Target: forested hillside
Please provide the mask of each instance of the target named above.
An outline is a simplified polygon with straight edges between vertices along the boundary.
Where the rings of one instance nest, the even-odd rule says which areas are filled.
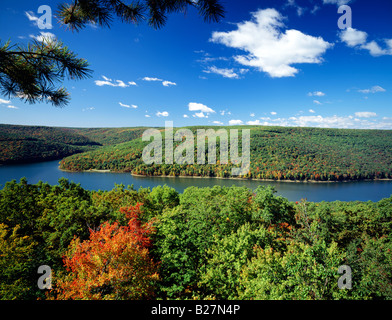
[[[272,188],[259,187],[255,191],[242,187],[188,188],[181,194],[166,186],[139,190],[117,186],[111,191],[89,191],[64,179],[60,179],[58,185],[50,185],[42,182],[32,185],[24,180],[8,182],[0,192],[0,299],[185,299],[284,299],[288,300],[379,299],[392,299],[392,197],[376,202],[329,202],[313,203],[305,201],[294,203],[275,195]],[[52,290],[40,290],[37,285],[38,269],[43,264],[52,269]],[[344,264],[352,269],[352,289],[344,289],[338,286],[340,276],[339,269]]]
[[[0,164],[19,163],[57,159],[61,159],[70,155],[94,149],[100,146],[114,144],[129,141],[140,136],[145,129],[141,128],[69,128],[37,126],[4,125],[0,124]]]
[[[130,141],[137,138],[141,137],[142,133],[148,128],[142,127],[135,128],[72,128],[71,130],[76,133],[98,143],[103,146],[108,145],[112,145]]]
[[[392,131],[388,130],[325,129],[319,128],[257,127],[235,127],[236,129],[251,129],[250,150],[250,172],[244,178],[260,179],[334,181],[392,178]],[[223,165],[219,164],[220,154],[220,144],[216,145],[218,163],[214,165],[201,165],[196,162],[196,137],[194,164],[181,165],[177,164],[145,165],[142,159],[143,148],[150,142],[144,142],[139,138],[126,143],[106,146],[95,150],[65,158],[61,163],[61,168],[76,171],[95,169],[130,172],[142,175],[151,175],[225,177],[230,177],[232,164]],[[234,127],[212,127],[216,130],[222,128],[229,130]],[[198,127],[189,127],[195,135]],[[239,150],[241,150],[241,138],[239,138]],[[206,151],[208,146],[206,142]]]
[[[250,150],[250,172],[241,178],[301,181],[305,180],[320,181],[336,181],[392,178],[392,130],[371,130],[337,129],[243,126],[235,129],[251,129]],[[230,178],[233,164],[220,164],[220,144],[218,138],[216,146],[217,165],[197,164],[197,145],[195,137],[195,149],[194,164],[175,164],[147,165],[142,160],[143,149],[148,143],[141,140],[142,133],[148,128],[68,128],[33,126],[0,125],[0,164],[17,163],[61,159],[61,169],[79,171],[92,169],[130,172],[134,174],[157,176],[194,176]],[[212,127],[213,130],[225,129],[229,132],[235,127]],[[196,135],[198,127],[187,127]],[[241,137],[238,149],[241,151]],[[209,148],[206,140],[206,154]],[[180,142],[175,142],[174,147],[178,146]],[[165,132],[161,129],[163,137]],[[163,144],[163,156],[165,150]]]

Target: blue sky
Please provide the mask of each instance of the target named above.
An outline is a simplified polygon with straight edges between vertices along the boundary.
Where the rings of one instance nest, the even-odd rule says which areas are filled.
[[[86,58],[94,71],[92,78],[79,81],[64,81],[71,95],[71,102],[65,108],[57,108],[45,103],[31,105],[16,98],[0,96],[0,123],[78,127],[108,127],[163,126],[167,120],[174,121],[174,126],[206,125],[233,125],[237,124],[382,129],[392,129],[392,2],[377,0],[294,0],[224,1],[226,12],[225,19],[218,23],[204,23],[195,10],[169,16],[166,26],[160,30],[154,30],[146,25],[129,25],[116,21],[110,29],[89,26],[78,33],[73,33],[60,26],[54,17],[52,29],[40,30],[37,25],[38,9],[40,5],[49,5],[54,12],[61,1],[18,1],[2,0],[0,6],[0,39],[2,44],[9,39],[14,43],[26,43],[43,32],[62,41],[81,57]],[[338,6],[348,4],[352,12],[352,27],[344,30],[338,28]]]

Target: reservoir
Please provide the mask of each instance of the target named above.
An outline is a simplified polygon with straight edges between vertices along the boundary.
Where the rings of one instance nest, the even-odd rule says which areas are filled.
[[[344,201],[378,201],[384,198],[389,198],[392,194],[392,181],[369,181],[326,183],[301,183],[272,181],[238,180],[207,178],[193,178],[143,177],[133,176],[129,173],[114,173],[106,172],[102,173],[90,172],[64,172],[59,169],[59,160],[27,164],[9,165],[0,166],[0,190],[4,187],[5,182],[10,181],[14,179],[18,181],[23,177],[27,177],[28,183],[34,184],[41,180],[50,184],[55,185],[62,176],[76,183],[80,183],[83,188],[90,190],[110,190],[114,188],[115,184],[122,184],[126,187],[133,184],[135,190],[141,187],[148,188],[152,188],[159,185],[167,185],[175,189],[179,192],[183,192],[188,187],[211,187],[215,185],[224,186],[244,186],[251,189],[255,189],[259,186],[263,186],[272,185],[277,190],[277,194],[285,197],[291,201],[299,201],[306,198],[309,201],[317,202],[324,201],[333,201],[337,200]]]

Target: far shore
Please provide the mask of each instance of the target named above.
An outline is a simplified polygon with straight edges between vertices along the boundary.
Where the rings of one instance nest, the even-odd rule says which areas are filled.
[[[78,171],[73,170],[65,169],[60,168],[60,166],[58,166],[59,170],[66,172],[72,172],[70,173],[81,172],[87,172],[104,173],[116,173],[114,172],[113,172],[109,169],[105,170],[93,169]]]
[[[63,169],[59,167],[59,170],[66,172],[78,172],[111,173],[128,173],[132,175],[132,176],[146,178],[144,177],[165,178],[184,178],[207,179],[211,179],[234,180],[247,180],[269,182],[276,182],[299,183],[340,183],[349,182],[372,181],[392,181],[392,179],[385,178],[381,179],[371,179],[353,180],[331,181],[307,180],[287,180],[261,179],[249,178],[227,177],[218,177],[196,176],[188,176],[180,175],[176,176],[162,175],[144,175],[121,171],[112,171],[109,169],[101,170],[97,169],[93,169],[78,171]]]

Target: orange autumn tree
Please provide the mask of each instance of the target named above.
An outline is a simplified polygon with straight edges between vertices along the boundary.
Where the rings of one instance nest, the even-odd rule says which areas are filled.
[[[138,203],[137,205],[119,209],[129,219],[128,226],[120,226],[117,222],[113,223],[106,222],[101,225],[97,231],[90,230],[90,240],[81,241],[77,238],[72,241],[64,258],[64,263],[69,273],[57,280],[56,289],[57,299],[96,299],[100,300],[145,299],[153,295],[154,284],[158,279],[158,266],[149,256],[149,249],[151,242],[149,235],[153,232],[152,221],[142,225],[139,219],[142,204]]]

